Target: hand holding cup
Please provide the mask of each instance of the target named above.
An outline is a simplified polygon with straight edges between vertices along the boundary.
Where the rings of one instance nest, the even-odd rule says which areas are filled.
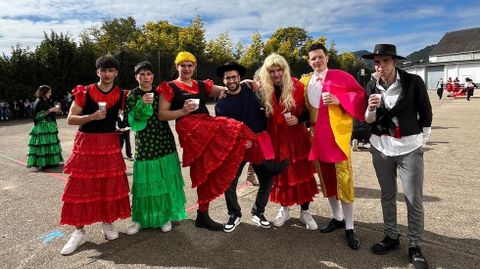
[[[381,103],[382,94],[371,94],[368,100],[368,108],[371,112],[372,111],[379,107]]]
[[[145,93],[142,99],[143,99],[143,103],[146,104],[152,104],[154,100],[153,101],[154,95],[154,93]]]

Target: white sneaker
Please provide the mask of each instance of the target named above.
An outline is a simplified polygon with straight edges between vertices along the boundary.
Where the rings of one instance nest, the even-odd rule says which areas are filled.
[[[170,221],[168,222],[161,227],[161,231],[166,233],[167,232],[171,231],[172,229],[172,224]]]
[[[79,246],[83,245],[86,241],[86,239],[85,230],[81,229],[83,230],[76,230],[71,234],[69,239],[60,252],[60,254],[64,255],[68,255],[74,252]]]
[[[317,230],[318,228],[318,226],[316,222],[308,210],[301,210],[299,221],[305,224],[307,229],[312,230]]]
[[[115,230],[112,224],[102,223],[102,232],[105,236],[106,239],[111,241],[116,239],[119,237],[119,233]]]
[[[277,227],[279,227],[283,226],[286,221],[290,219],[289,212],[289,207],[287,207],[281,206],[276,217],[273,222],[273,225]]]
[[[137,233],[138,233],[141,228],[141,225],[137,222],[133,222],[133,224],[127,229],[126,234],[129,235],[133,235]]]

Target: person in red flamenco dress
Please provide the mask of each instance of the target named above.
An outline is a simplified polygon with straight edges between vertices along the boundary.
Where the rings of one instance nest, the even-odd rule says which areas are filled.
[[[314,165],[308,158],[311,145],[310,136],[305,124],[309,117],[306,109],[304,95],[304,86],[298,79],[291,77],[289,65],[283,57],[277,54],[271,54],[265,60],[258,73],[259,81],[261,85],[260,95],[268,117],[267,130],[271,137],[276,159],[288,159],[290,163],[286,170],[275,177],[270,196],[270,200],[281,205],[277,215],[273,222],[274,226],[281,227],[290,217],[290,206],[296,204],[301,205],[300,221],[310,230],[318,230],[318,225],[309,212],[309,205],[313,200],[315,194],[319,193],[314,175]]]
[[[96,72],[100,82],[86,86],[77,86],[72,92],[75,97],[67,118],[68,125],[80,125],[75,135],[72,153],[64,167],[64,172],[69,175],[62,198],[63,204],[61,215],[61,225],[75,225],[76,229],[72,234],[60,253],[66,255],[73,253],[77,248],[86,242],[86,234],[83,226],[102,221],[102,232],[107,240],[115,240],[120,236],[112,224],[116,219],[130,218],[129,187],[127,177],[125,173],[126,169],[116,131],[116,118],[120,109],[122,109],[126,93],[113,83],[118,73],[119,62],[110,56],[102,56],[96,60]]]
[[[197,188],[198,202],[199,206],[195,223],[196,227],[208,229],[214,231],[223,231],[223,225],[211,219],[208,213],[210,202],[224,193],[230,186],[235,177],[240,164],[244,161],[249,161],[258,164],[266,162],[255,134],[244,124],[236,120],[224,117],[211,117],[205,103],[207,96],[218,96],[225,91],[225,87],[214,85],[212,80],[192,80],[196,65],[196,58],[190,52],[181,52],[176,56],[175,63],[179,75],[176,80],[162,83],[159,87],[160,94],[160,102],[158,116],[160,120],[176,120],[175,128],[178,135],[180,144],[183,149],[182,162],[182,167],[190,167],[190,175],[192,183],[192,188]],[[275,171],[275,164],[271,163],[270,168]]]

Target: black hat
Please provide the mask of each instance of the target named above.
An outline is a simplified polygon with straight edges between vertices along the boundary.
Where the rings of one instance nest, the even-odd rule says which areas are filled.
[[[399,56],[397,54],[396,50],[396,46],[391,44],[376,44],[374,50],[374,52],[370,54],[362,55],[362,58],[367,59],[372,59],[375,57],[373,56],[378,56],[382,55],[391,56],[394,58],[399,59],[405,59],[405,57]]]
[[[143,62],[139,62],[134,68],[134,72],[136,76],[141,70],[147,70],[152,72],[153,74],[153,68],[150,62],[146,61],[141,61]]]
[[[235,70],[239,72],[240,77],[242,77],[244,76],[246,72],[246,68],[241,65],[234,62],[228,62],[223,65],[217,68],[216,73],[219,77],[223,78],[225,72],[228,71]]]

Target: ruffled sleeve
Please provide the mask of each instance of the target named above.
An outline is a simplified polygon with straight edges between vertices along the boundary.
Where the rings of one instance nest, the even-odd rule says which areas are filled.
[[[171,103],[173,99],[174,95],[173,89],[168,85],[168,82],[164,81],[158,86],[156,91],[160,93],[167,101]]]
[[[86,102],[86,94],[87,90],[85,86],[81,85],[77,85],[72,91],[72,95],[74,96],[74,102],[79,106],[83,108]]]
[[[138,98],[139,96],[135,94],[130,94],[127,100],[127,103],[125,111],[128,115],[128,121],[130,126],[132,130],[136,131],[140,131],[146,128],[148,121],[153,114],[153,108],[151,104],[144,104],[142,98]]]
[[[204,83],[207,95],[210,95],[212,92],[212,88],[214,84],[213,80],[209,79],[205,80],[203,80],[203,84]]]

